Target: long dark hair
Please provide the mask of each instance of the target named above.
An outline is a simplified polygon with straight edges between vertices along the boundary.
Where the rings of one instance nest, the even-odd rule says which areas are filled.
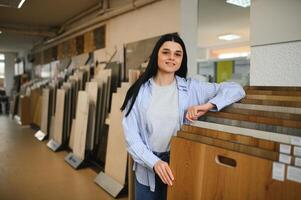
[[[184,42],[183,41],[176,32],[172,34],[166,34],[162,36],[161,37],[156,43],[151,55],[150,58],[149,62],[145,71],[135,83],[131,86],[127,92],[125,99],[121,108],[122,112],[126,107],[130,100],[130,105],[128,110],[126,114],[126,116],[128,116],[134,104],[139,92],[141,85],[148,81],[151,77],[153,77],[157,74],[158,68],[158,53],[161,46],[167,41],[172,41],[177,43],[180,44],[183,50],[183,57],[181,65],[178,71],[175,72],[176,75],[181,77],[186,78],[187,74],[187,54]]]

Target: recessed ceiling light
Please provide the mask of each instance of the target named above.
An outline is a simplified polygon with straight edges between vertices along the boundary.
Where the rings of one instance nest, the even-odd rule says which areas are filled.
[[[220,54],[219,53],[218,58],[223,59],[231,58],[244,57],[248,57],[250,56],[250,52],[238,52],[236,53],[228,53]]]
[[[21,0],[21,1],[18,6],[18,9],[21,8],[25,1],[26,0]]]
[[[231,34],[225,34],[227,35],[222,35],[218,36],[218,39],[222,40],[226,40],[229,41],[238,39],[241,37],[239,35]]]
[[[237,6],[244,7],[245,8],[250,6],[251,2],[251,0],[226,0],[227,3],[237,5]]]

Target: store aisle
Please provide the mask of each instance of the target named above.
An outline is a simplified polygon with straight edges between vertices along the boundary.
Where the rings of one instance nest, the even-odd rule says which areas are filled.
[[[46,147],[46,142],[39,142],[34,137],[34,130],[28,127],[24,127],[17,125],[15,121],[11,120],[8,116],[0,116],[0,200],[57,200],[61,199],[80,200],[107,200],[114,199],[98,186],[93,181],[97,174],[92,169],[88,168],[77,170],[72,169],[63,159],[68,153],[64,151],[54,153]],[[128,198],[118,198],[124,200]]]

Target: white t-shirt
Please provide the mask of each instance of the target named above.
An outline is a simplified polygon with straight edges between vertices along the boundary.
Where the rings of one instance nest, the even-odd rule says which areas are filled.
[[[179,114],[178,95],[178,91],[176,83],[176,79],[172,84],[165,86],[160,86],[155,83],[153,79],[151,79],[152,87],[152,93],[149,107],[146,114],[147,122],[147,127],[149,130],[150,135],[149,136],[150,145],[153,151],[158,152],[164,152],[169,151],[170,147],[170,140],[172,136],[176,134],[180,127]]]

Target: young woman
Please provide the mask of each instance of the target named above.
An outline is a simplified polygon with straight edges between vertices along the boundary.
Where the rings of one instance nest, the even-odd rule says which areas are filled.
[[[167,185],[172,186],[174,178],[173,174],[169,166],[169,160],[170,140],[180,128],[183,123],[188,123],[198,118],[210,110],[214,111],[218,111],[226,106],[235,102],[244,97],[245,93],[241,86],[235,83],[226,83],[218,84],[201,82],[191,79],[186,79],[187,69],[187,56],[185,46],[181,38],[176,34],[166,34],[159,39],[154,48],[147,67],[143,74],[129,89],[121,109],[125,111],[125,115],[122,122],[128,151],[135,161],[134,168],[136,176],[135,193],[137,200],[160,200],[166,199]]]

